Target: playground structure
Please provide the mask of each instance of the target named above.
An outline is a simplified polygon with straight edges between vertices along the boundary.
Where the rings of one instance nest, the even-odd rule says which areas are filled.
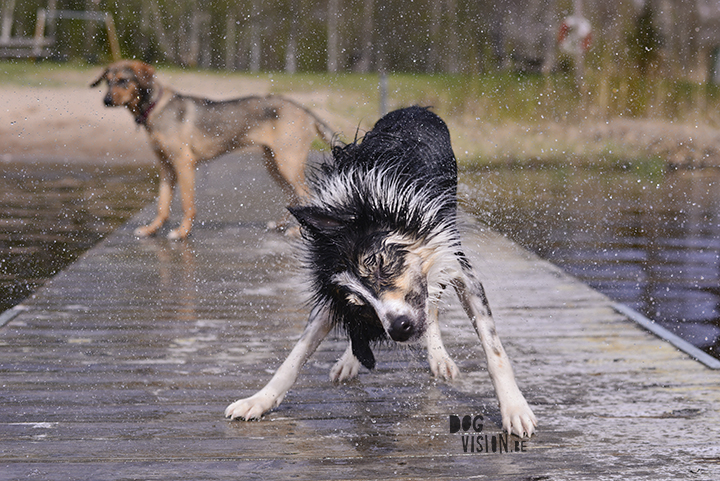
[[[53,55],[53,47],[56,43],[56,29],[57,21],[62,19],[79,20],[87,22],[103,22],[106,28],[110,51],[113,61],[120,60],[121,56],[113,16],[108,12],[88,11],[59,10],[55,8],[56,0],[50,0],[47,9],[38,9],[34,34],[33,36],[12,36],[12,31],[14,16],[15,0],[8,0],[3,4],[2,15],[2,21],[0,25],[0,58],[44,58]]]

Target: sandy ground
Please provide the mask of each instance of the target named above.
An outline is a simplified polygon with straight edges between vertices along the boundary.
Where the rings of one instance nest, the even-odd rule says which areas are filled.
[[[85,79],[74,77],[65,82],[66,85],[35,88],[6,85],[0,86],[0,96],[2,103],[0,110],[0,162],[25,161],[128,163],[152,163],[154,159],[144,129],[136,125],[128,111],[123,108],[108,108],[103,105],[104,85],[89,89],[92,77]],[[241,82],[196,74],[182,74],[175,77],[159,74],[159,80],[181,92],[216,99],[231,98],[256,94],[267,94],[270,89],[270,82],[248,79]],[[320,116],[333,125],[342,124],[347,130],[355,127],[325,110],[323,96],[290,96],[294,98],[315,111]]]
[[[29,161],[94,162],[151,162],[153,157],[143,132],[135,126],[128,113],[120,109],[102,109],[102,93],[88,89],[68,88],[22,88],[10,87],[3,90],[4,106],[0,128],[1,160],[7,162],[21,160]]]
[[[72,73],[58,86],[34,88],[8,85],[0,86],[0,162],[24,161],[95,162],[104,163],[145,164],[155,162],[144,130],[137,126],[124,108],[107,108],[103,105],[104,87],[88,88],[94,77]],[[720,136],[717,129],[706,124],[676,124],[664,121],[615,119],[610,121],[600,121],[526,126],[514,124],[490,125],[477,118],[447,118],[456,152],[460,160],[481,156],[501,162],[517,159],[560,159],[575,156],[596,156],[610,153],[619,156],[658,155],[675,164],[698,165],[720,165]],[[270,80],[224,78],[194,73],[160,74],[159,80],[181,92],[218,99],[268,93],[271,87]],[[310,108],[348,139],[352,139],[357,128],[369,128],[376,119],[367,117],[356,119],[347,117],[347,103],[361,101],[318,91],[311,93],[283,93]]]

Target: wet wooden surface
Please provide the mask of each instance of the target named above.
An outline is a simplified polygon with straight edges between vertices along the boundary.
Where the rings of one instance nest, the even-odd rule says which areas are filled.
[[[149,166],[106,166],[99,162],[95,164],[74,164],[71,170],[66,165],[47,162],[7,162],[0,165],[0,311],[4,311],[20,302],[42,285],[46,280],[74,261],[81,254],[125,222],[152,199],[155,193],[153,172]]]
[[[462,371],[460,380],[450,383],[431,379],[422,350],[380,348],[376,372],[362,371],[357,380],[337,385],[328,381],[328,371],[346,345],[338,335],[323,342],[280,407],[256,423],[224,420],[224,406],[263,387],[298,338],[308,315],[304,278],[287,237],[263,229],[266,221],[284,215],[277,192],[255,157],[228,157],[203,168],[199,175],[199,217],[191,239],[173,243],[162,238],[135,240],[131,231],[154,210],[147,209],[73,264],[18,308],[0,332],[0,479],[146,480],[323,479],[489,479],[493,480],[638,479],[720,480],[720,372],[710,370],[641,329],[612,309],[610,300],[477,224],[467,226],[464,240],[488,292],[501,337],[514,364],[519,383],[540,421],[538,434],[524,444],[511,437],[505,451],[501,432],[499,412],[476,335],[455,300],[449,296],[441,318],[445,343]],[[470,438],[461,432],[450,433],[450,415],[483,415],[482,431]]]

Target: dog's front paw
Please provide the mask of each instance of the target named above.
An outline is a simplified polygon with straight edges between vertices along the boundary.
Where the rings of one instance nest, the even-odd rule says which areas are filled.
[[[359,360],[355,357],[350,348],[348,348],[342,356],[330,370],[330,381],[337,382],[356,377],[359,371],[360,365]]]
[[[432,374],[436,377],[441,377],[446,380],[453,380],[459,376],[460,372],[454,361],[450,358],[448,353],[443,349],[432,349],[428,351],[428,360]]]
[[[225,417],[232,419],[241,419],[246,421],[260,419],[264,413],[280,404],[281,398],[276,398],[275,396],[269,395],[261,390],[254,395],[248,398],[241,399],[229,405],[225,411]]]
[[[283,233],[287,237],[297,239],[301,237],[300,226],[291,224],[289,221],[268,221],[266,224],[266,230],[270,231],[274,231],[279,233]]]
[[[151,236],[155,234],[157,229],[150,225],[136,228],[134,231],[134,236],[142,238]]]
[[[508,433],[517,435],[522,438],[531,437],[535,431],[537,424],[537,420],[534,414],[524,398],[520,399],[507,405],[501,405],[501,411],[503,427]]]
[[[187,238],[189,234],[189,230],[185,229],[181,228],[175,229],[170,232],[167,237],[168,239],[173,241],[178,240],[183,240]]]
[[[297,239],[301,238],[301,234],[300,227],[298,226],[289,226],[283,231],[285,232],[285,236],[292,239]]]

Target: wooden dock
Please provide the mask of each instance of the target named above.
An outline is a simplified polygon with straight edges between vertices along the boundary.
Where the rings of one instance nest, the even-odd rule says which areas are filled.
[[[720,480],[720,372],[710,370],[620,315],[609,299],[492,232],[470,225],[464,239],[488,292],[501,337],[514,364],[519,383],[540,421],[538,434],[526,442],[502,434],[499,412],[476,335],[451,295],[441,318],[445,342],[463,372],[459,381],[448,383],[431,378],[422,350],[381,348],[375,372],[362,371],[357,380],[337,385],[328,381],[328,371],[346,345],[339,336],[324,341],[281,406],[259,422],[227,421],[222,412],[228,403],[262,388],[298,338],[308,315],[303,277],[287,238],[264,229],[265,221],[283,215],[278,193],[255,157],[226,157],[202,169],[199,178],[199,217],[191,239],[173,243],[162,238],[136,240],[131,230],[154,213],[151,206],[69,267],[18,308],[4,314],[0,337],[0,480],[41,479],[45,480],[430,479],[546,480]],[[450,432],[450,416],[483,416],[469,431]]]

